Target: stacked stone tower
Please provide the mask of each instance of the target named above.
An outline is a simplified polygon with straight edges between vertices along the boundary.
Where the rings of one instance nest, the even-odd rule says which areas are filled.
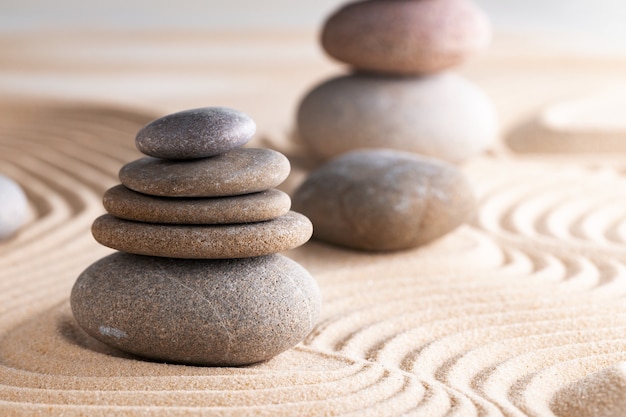
[[[350,66],[354,73],[325,81],[308,93],[301,102],[297,116],[299,137],[323,160],[357,148],[389,148],[411,152],[456,163],[475,155],[489,147],[497,135],[497,120],[492,103],[481,90],[463,78],[449,71],[455,68],[488,45],[491,38],[489,20],[470,0],[366,0],[347,3],[328,18],[322,30],[321,41],[324,50],[332,57]]]
[[[71,307],[78,324],[88,333],[106,344],[130,353],[156,360],[203,365],[244,365],[268,359],[300,342],[312,329],[320,310],[320,293],[316,283],[304,268],[290,259],[276,253],[300,246],[311,237],[311,222],[303,215],[290,211],[290,197],[274,188],[285,180],[290,170],[289,160],[280,153],[266,149],[242,148],[254,135],[256,127],[253,120],[243,113],[229,108],[201,108],[177,113],[155,120],[139,131],[135,142],[139,150],[148,156],[124,165],[119,174],[122,184],[107,190],[103,203],[108,213],[95,220],[91,231],[98,242],[119,251],[93,264],[82,273],[72,290]]]

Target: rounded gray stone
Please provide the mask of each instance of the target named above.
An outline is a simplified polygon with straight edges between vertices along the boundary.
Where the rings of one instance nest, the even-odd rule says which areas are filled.
[[[333,78],[317,86],[304,97],[298,109],[297,120],[299,135],[302,140],[314,153],[323,158],[330,158],[352,150],[364,148],[389,148],[417,153],[456,163],[477,155],[493,144],[498,134],[498,122],[494,106],[488,96],[476,86],[451,72],[436,75],[412,78],[403,78],[361,74]]]
[[[15,181],[10,178],[0,174],[0,240],[6,239],[13,235],[24,225],[27,220],[29,211],[28,202],[23,190]]]
[[[256,130],[255,122],[246,114],[234,109],[223,107],[206,107],[182,111],[164,116],[149,123],[138,132],[135,142],[138,149],[143,153],[150,156],[167,159],[191,159],[207,157],[221,154],[244,145],[252,138]]]
[[[103,204],[108,213],[122,219],[142,222],[176,224],[224,224],[256,222],[269,220],[282,216],[289,211],[291,203],[290,197],[285,193],[276,189],[272,189],[260,192],[230,197],[196,198],[187,198],[157,197],[135,192],[122,185],[117,185],[106,191],[103,198]]]
[[[323,47],[329,55],[358,69],[372,72],[394,74],[421,74],[438,72],[461,64],[469,58],[487,47],[491,38],[490,24],[486,15],[470,0],[423,0],[419,1],[407,0],[371,0],[348,2],[329,17],[322,30],[321,41]]]
[[[288,159],[280,153],[269,149],[239,148],[218,156],[186,161],[174,161],[148,157],[131,162],[123,166],[118,175],[122,184],[134,191],[151,195],[167,197],[215,197],[239,195],[262,191],[275,187],[286,179],[290,171],[290,165]]]
[[[219,259],[252,257],[281,252],[300,246],[308,241],[312,234],[312,226],[310,220],[298,213],[290,212],[283,216],[264,222],[224,225],[169,225],[137,222],[120,219],[107,214],[96,219],[92,226],[92,233],[95,239],[104,246],[125,252],[143,255],[191,259]]]
[[[334,159],[313,172],[296,191],[293,197],[293,207],[310,218],[314,226],[314,237],[333,244],[371,251],[383,251],[407,249],[428,243],[453,230],[470,218],[475,212],[476,204],[472,188],[461,172],[450,164],[404,152],[391,150],[374,149],[354,151]]]
[[[72,311],[79,325],[90,335],[106,344],[127,352],[155,360],[198,365],[229,366],[244,365],[266,360],[296,345],[313,329],[320,311],[320,291],[315,281],[305,269],[297,263],[281,255],[229,260],[186,260],[140,256],[118,252],[102,259],[88,267],[80,276],[73,287],[70,299]]]

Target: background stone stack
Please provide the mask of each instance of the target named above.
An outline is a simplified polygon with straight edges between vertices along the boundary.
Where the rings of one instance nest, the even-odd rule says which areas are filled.
[[[491,36],[489,20],[470,0],[368,0],[348,3],[328,18],[322,30],[321,43],[327,54],[355,69],[354,74],[334,78],[318,85],[303,98],[298,111],[297,121],[300,138],[320,157],[326,159],[353,149],[383,147],[407,151],[438,158],[454,163],[462,161],[486,149],[494,141],[498,130],[495,112],[491,101],[479,88],[457,75],[446,71],[461,64],[488,45]]]
[[[314,221],[314,237],[330,243],[362,250],[377,251],[402,250],[426,244],[454,230],[474,215],[476,206],[472,188],[462,173],[450,163],[458,163],[484,150],[495,140],[498,129],[494,107],[488,97],[476,86],[447,70],[459,65],[488,45],[491,36],[488,18],[469,0],[368,0],[348,3],[328,18],[322,30],[321,44],[329,55],[349,65],[356,72],[326,81],[317,86],[304,97],[298,109],[297,120],[300,139],[321,159],[333,159],[312,173],[294,194],[294,206]]]
[[[277,253],[300,246],[310,238],[313,226],[305,216],[290,211],[290,197],[275,189],[290,173],[289,161],[280,153],[266,149],[241,148],[254,136],[255,122],[242,112],[225,108],[202,108],[173,114],[153,121],[138,132],[136,143],[139,150],[150,156],[128,163],[120,171],[121,184],[105,192],[104,205],[109,213],[96,219],[92,227],[93,235],[100,244],[122,251],[99,260],[82,273],[72,290],[71,305],[76,320],[85,331],[106,344],[131,353],[158,360],[206,365],[242,365],[268,359],[300,342],[312,329],[320,309],[320,294],[316,282],[299,264]]]

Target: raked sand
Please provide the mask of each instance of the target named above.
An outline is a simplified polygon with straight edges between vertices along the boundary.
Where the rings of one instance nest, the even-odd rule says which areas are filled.
[[[0,416],[332,416],[526,416],[591,417],[621,416],[626,396],[626,241],[626,155],[619,153],[589,154],[590,148],[569,147],[566,136],[551,136],[549,154],[540,141],[523,141],[510,152],[506,140],[490,153],[462,165],[479,198],[479,213],[470,223],[430,245],[410,251],[381,254],[354,252],[312,241],[287,254],[309,270],[322,288],[323,309],[315,329],[301,344],[265,363],[239,368],[202,368],[144,361],[106,347],[85,334],[74,322],[68,303],[69,292],[81,270],[112,251],[97,244],[90,234],[91,221],[104,212],[101,201],[104,191],[118,182],[117,173],[123,164],[140,156],[132,141],[137,130],[159,114],[110,105],[72,105],[40,101],[3,103],[0,107],[0,171],[17,180],[26,190],[33,210],[31,220],[16,238],[0,244]],[[549,54],[536,63],[516,61],[504,52],[504,60],[493,60],[471,74],[490,89],[508,127],[513,124],[512,109],[521,102],[538,104],[542,86],[550,89],[552,98],[573,86],[539,61],[560,65]],[[293,172],[284,189],[290,193],[313,164],[288,135],[262,131],[253,144],[277,149],[292,158]],[[571,66],[589,85],[603,77],[591,63]],[[588,135],[604,151],[609,139]],[[0,77],[0,85],[6,85],[12,76]]]

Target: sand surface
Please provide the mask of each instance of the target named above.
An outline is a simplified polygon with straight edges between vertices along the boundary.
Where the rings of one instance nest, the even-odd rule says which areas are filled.
[[[79,273],[94,261],[112,251],[95,243],[89,231],[91,222],[104,211],[100,200],[104,191],[115,184],[120,166],[140,156],[132,142],[137,129],[169,107],[191,107],[204,99],[191,95],[143,108],[135,96],[132,108],[105,97],[100,103],[74,104],[84,92],[79,85],[69,92],[70,100],[49,101],[60,60],[50,66],[53,76],[48,80],[40,74],[37,58],[11,50],[0,73],[0,89],[11,90],[9,81],[19,79],[15,68],[34,74],[34,82],[49,87],[45,98],[4,100],[0,105],[0,171],[16,179],[26,189],[33,211],[31,220],[16,238],[0,244],[0,415],[129,416],[217,415],[222,416],[267,416],[324,415],[387,416],[408,414],[422,416],[616,416],[624,403],[624,391],[607,387],[624,387],[626,352],[626,153],[612,152],[605,136],[588,134],[586,145],[595,140],[603,154],[586,147],[568,146],[567,135],[561,135],[558,149],[543,149],[541,141],[522,141],[524,146],[510,151],[507,131],[514,130],[546,102],[594,88],[610,74],[612,82],[624,83],[626,65],[621,61],[559,60],[550,54],[529,54],[526,61],[507,53],[518,40],[512,39],[506,49],[496,45],[493,55],[464,70],[492,94],[502,115],[505,136],[492,151],[461,166],[476,189],[481,210],[470,223],[430,245],[415,250],[376,255],[346,250],[314,242],[286,254],[307,267],[322,288],[323,308],[318,325],[299,346],[265,363],[239,368],[205,368],[147,362],[109,348],[89,337],[76,325],[68,306],[69,291]],[[250,102],[239,94],[226,104],[258,108],[261,130],[254,144],[278,149],[290,157],[295,169],[283,188],[290,193],[314,162],[288,132],[289,121],[284,108],[274,115],[256,92]],[[299,82],[290,70],[273,76],[290,85],[290,93],[267,98],[271,104],[288,104],[312,78],[306,62],[286,61],[300,72]],[[240,76],[246,81],[257,80],[269,70],[256,68]],[[566,66],[573,69],[568,78],[559,77]],[[330,70],[327,64],[318,64],[319,73]]]

